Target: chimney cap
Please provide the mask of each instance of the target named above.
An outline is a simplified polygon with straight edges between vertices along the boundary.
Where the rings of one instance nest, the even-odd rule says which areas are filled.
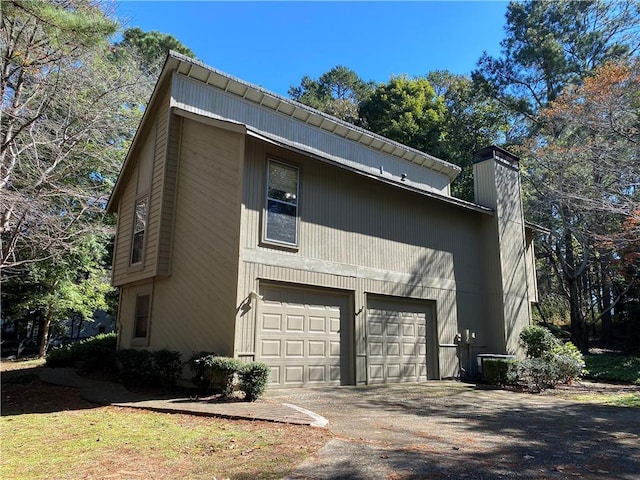
[[[474,153],[474,163],[479,163],[491,159],[497,159],[508,162],[510,164],[517,166],[519,163],[519,158],[506,150],[500,147],[494,145],[490,145],[492,146],[485,147],[479,150]]]

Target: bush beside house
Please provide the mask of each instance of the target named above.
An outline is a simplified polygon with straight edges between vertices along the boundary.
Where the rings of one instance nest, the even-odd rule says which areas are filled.
[[[520,335],[520,341],[525,350],[527,358],[520,360],[504,360],[500,359],[486,360],[483,365],[485,370],[483,374],[486,381],[494,385],[502,386],[509,385],[533,392],[539,392],[563,383],[568,383],[579,378],[586,372],[584,358],[578,349],[570,342],[564,344],[547,329],[541,326],[534,325],[524,328]]]
[[[115,332],[99,335],[79,342],[61,346],[51,350],[47,356],[46,367],[78,367],[81,373],[87,374],[96,373],[117,376],[123,383],[167,388],[175,386],[182,373],[184,365],[179,352],[166,349],[152,351],[140,349],[117,349],[117,338]],[[201,395],[221,394],[225,398],[231,397],[235,390],[243,391],[245,401],[255,401],[264,393],[269,377],[269,369],[265,364],[257,362],[243,363],[236,359],[220,356],[210,352],[196,352],[187,363],[194,373],[193,381]]]

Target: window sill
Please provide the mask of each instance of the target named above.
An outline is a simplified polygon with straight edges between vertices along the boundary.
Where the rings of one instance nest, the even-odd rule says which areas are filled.
[[[131,346],[136,346],[145,347],[149,345],[149,341],[148,337],[143,337],[145,338],[140,337],[136,337],[131,340]]]
[[[299,246],[286,244],[266,240],[262,240],[259,244],[261,247],[273,249],[285,251],[293,253],[297,253],[299,250]]]

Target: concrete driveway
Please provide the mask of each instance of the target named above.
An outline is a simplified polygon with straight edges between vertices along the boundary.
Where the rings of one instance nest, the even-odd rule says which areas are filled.
[[[446,381],[417,384],[309,389],[272,390],[267,394],[268,401],[294,404],[326,417],[334,437],[316,456],[300,466],[288,479],[438,479],[442,478],[493,479],[507,478],[528,479],[640,479],[640,412],[636,409],[579,404],[546,395],[535,395],[495,390],[476,389],[474,385]]]

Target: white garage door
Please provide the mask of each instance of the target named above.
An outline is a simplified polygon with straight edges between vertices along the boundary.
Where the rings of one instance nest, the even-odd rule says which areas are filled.
[[[411,302],[368,296],[367,320],[368,383],[379,383],[416,382],[437,377],[437,350],[429,355],[427,341],[430,332],[435,330],[433,310],[433,304],[429,302]],[[437,339],[433,338],[434,342],[428,342],[437,344]]]
[[[337,385],[351,383],[350,366],[350,330],[347,320],[349,300],[348,296],[319,290],[271,285],[263,285],[260,292],[263,297],[260,307],[256,356],[258,360],[267,364],[271,369],[271,386],[288,387],[310,385]]]

